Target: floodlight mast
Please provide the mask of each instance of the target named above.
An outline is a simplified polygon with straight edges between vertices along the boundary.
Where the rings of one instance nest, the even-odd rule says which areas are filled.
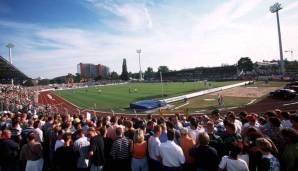
[[[137,49],[136,52],[138,53],[139,57],[139,80],[143,80],[142,76],[141,63],[140,57],[141,51],[141,49]]]
[[[11,65],[12,63],[12,58],[11,53],[12,55],[11,51],[13,47],[14,49],[14,44],[10,43],[9,42],[6,46],[9,50],[9,61]]]
[[[285,74],[285,70],[283,56],[282,44],[281,35],[280,26],[279,15],[278,11],[282,9],[282,8],[281,4],[277,2],[278,3],[276,3],[270,7],[270,11],[273,13],[276,13],[277,20],[278,34],[279,42],[280,58],[280,66],[281,74],[283,75]]]

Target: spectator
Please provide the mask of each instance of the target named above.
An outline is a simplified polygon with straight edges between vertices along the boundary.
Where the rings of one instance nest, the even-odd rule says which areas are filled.
[[[281,122],[282,128],[290,128],[294,125],[291,123],[290,117],[290,114],[287,112],[281,112]]]
[[[243,125],[242,130],[243,133],[244,130],[243,129],[247,129],[253,127],[257,129],[261,126],[260,125],[257,120],[257,114],[253,113],[246,116],[246,118],[247,122]]]
[[[78,130],[82,129],[83,130],[83,134],[86,134],[88,130],[86,131],[82,128],[81,124],[78,120],[78,119],[77,117],[74,121],[74,126],[75,130],[72,135],[73,142],[74,141],[75,141],[79,138],[78,135]]]
[[[198,125],[198,123],[197,119],[192,117],[191,119],[190,117],[190,126],[188,131],[190,136],[192,137],[195,142],[197,142],[197,138],[200,132],[204,132],[204,129],[200,129],[202,128]]]
[[[223,142],[223,141],[221,137],[216,134],[215,135],[214,123],[211,121],[209,121],[209,123],[208,121],[205,129],[208,134],[210,140],[209,145],[214,148],[215,148],[219,156],[222,157],[224,152],[223,147],[224,149]]]
[[[89,134],[91,138],[90,139],[90,143],[89,154],[91,163],[91,167],[90,171],[102,171],[105,162],[104,155],[104,142],[102,136],[98,135],[95,129],[96,128],[89,128],[88,133]]]
[[[266,118],[266,123],[263,125],[261,129],[263,132],[269,129],[270,129],[270,124],[269,119],[272,117],[277,117],[276,113],[274,112],[267,112],[264,114],[265,120]]]
[[[113,139],[111,140],[115,140],[116,136],[116,129],[118,126],[118,120],[117,116],[113,116],[110,121],[111,122],[111,126],[107,129],[107,137]]]
[[[133,140],[133,143],[131,147],[132,157],[131,165],[132,171],[149,171],[148,163],[146,155],[147,149],[147,143],[148,142],[144,141],[144,134],[143,130],[139,129],[138,128],[135,132]]]
[[[281,134],[285,142],[285,146],[284,150],[281,155],[282,169],[283,170],[287,171],[291,171],[298,170],[298,162],[297,164],[298,158],[298,133],[296,130],[289,128],[291,129],[285,129],[281,130]]]
[[[209,146],[209,143],[210,141],[208,133],[204,132],[199,134],[198,139],[199,140],[196,146],[190,150],[190,156],[195,160],[195,164],[197,169],[197,171],[215,171],[218,169],[217,165],[218,167],[219,160],[217,152],[215,148]]]
[[[151,120],[152,121],[148,121],[147,124],[146,129],[145,140],[147,141],[150,137],[154,135],[154,130],[153,132],[154,126],[155,123]]]
[[[161,170],[160,158],[160,154],[159,149],[161,143],[159,139],[161,133],[161,129],[159,125],[156,125],[154,128],[154,135],[149,138],[148,143],[149,161],[150,170],[152,171],[156,170]]]
[[[216,110],[214,110],[212,115],[214,119],[213,120],[214,124],[214,128],[215,134],[221,136],[225,133],[225,129],[223,121],[220,117],[220,115],[218,111]]]
[[[34,125],[34,129],[37,134],[37,140],[41,143],[43,143],[43,131],[40,129],[41,125],[40,127],[40,122],[38,119],[36,122],[35,120],[33,127]]]
[[[88,137],[85,137],[82,129],[79,129],[77,132],[78,139],[74,142],[74,151],[77,155],[77,162],[76,166],[78,171],[88,171],[89,169],[88,151],[89,149],[90,143],[87,138]]]
[[[105,126],[104,126],[99,129],[99,131],[101,136],[102,136],[104,143],[104,155],[105,161],[104,166],[104,170],[109,170],[111,165],[111,160],[110,153],[111,147],[113,142],[111,138],[106,137],[106,135],[107,131]]]
[[[161,125],[161,135],[159,137],[161,143],[163,143],[167,141],[168,140],[167,135],[167,128],[165,124],[161,124],[160,127]]]
[[[191,125],[190,124],[188,120],[187,121],[186,116],[182,116],[182,121],[181,122],[183,126],[183,127],[187,127]]]
[[[248,122],[247,117],[248,113],[247,115],[247,112],[240,112],[239,115],[240,120],[242,123],[242,125],[244,125]]]
[[[180,117],[178,112],[175,116],[174,118],[173,116],[173,122],[174,128],[178,130],[182,128],[183,128],[183,124],[180,122],[179,117]]]
[[[290,116],[291,124],[292,124],[292,128],[296,130],[297,132],[298,130],[298,114],[294,114]]]
[[[259,138],[256,140],[256,144],[258,148],[262,154],[261,162],[260,160],[259,162],[258,169],[256,170],[261,171],[279,171],[280,169],[280,164],[278,160],[275,156],[271,154],[272,150],[272,146],[271,142],[264,138]]]
[[[129,151],[129,142],[127,138],[123,136],[123,131],[122,127],[118,127],[117,129],[116,127],[116,137],[112,145],[111,151],[110,153],[112,160],[113,165],[112,170],[117,170],[128,171],[130,170]]]
[[[71,133],[65,133],[63,137],[64,141],[64,146],[61,147],[56,150],[54,158],[56,166],[58,171],[66,171],[64,170],[71,171],[75,171],[76,169],[76,160],[75,155],[72,144],[72,140]]]
[[[167,131],[168,138],[167,142],[161,144],[160,147],[160,155],[163,167],[164,167],[164,171],[180,171],[182,170],[182,166],[185,162],[185,158],[182,150],[180,146],[179,146],[174,142],[175,134],[174,130],[171,129]]]
[[[57,133],[57,139],[55,143],[54,150],[55,151],[59,148],[64,146],[64,142],[65,144],[63,137],[63,131],[61,130],[60,129]]]
[[[188,129],[184,128],[183,127],[180,131],[181,133],[181,137],[179,143],[183,151],[183,153],[185,157],[185,164],[183,168],[184,171],[190,171],[195,170],[194,165],[193,159],[190,157],[189,152],[191,148],[195,145],[195,141],[188,135]]]
[[[22,130],[22,128],[20,126],[19,122],[19,118],[17,117],[13,119],[12,120],[12,127],[10,128],[11,134],[11,139],[15,141],[15,142],[20,144],[22,140],[21,134]]]
[[[2,170],[0,171],[14,171],[12,170],[19,171],[20,169],[18,159],[18,157],[19,145],[11,139],[11,131],[6,129],[6,130],[3,131],[3,137],[4,138],[0,139],[0,165]]]
[[[227,170],[228,171],[249,171],[248,167],[245,161],[241,159],[239,159],[239,155],[241,151],[241,147],[237,143],[233,143],[230,149],[231,150],[229,156],[223,156],[219,165],[219,171]]]
[[[37,133],[35,131],[33,126],[34,122],[33,120],[29,120],[27,124],[27,128],[26,126],[22,131],[21,135],[22,137],[23,143],[27,143],[27,138],[29,133],[34,132],[37,137]]]
[[[249,167],[250,168],[248,169],[253,171],[257,169],[257,166],[262,156],[262,155],[258,149],[257,149],[256,145],[256,141],[258,138],[262,138],[264,137],[262,133],[258,130],[256,128],[252,127],[253,128],[248,128],[244,135],[242,136],[244,137],[243,141],[244,147],[247,151],[249,155],[249,156],[248,162],[246,161]],[[241,157],[240,155],[239,158],[244,159]]]
[[[278,148],[282,148],[283,144],[282,139],[281,141],[280,130],[282,129],[281,126],[281,122],[279,118],[275,117],[270,117],[269,119],[270,127],[268,129],[264,130],[264,132],[267,136],[271,137],[270,138]]]
[[[233,143],[241,143],[242,141],[242,136],[237,133],[236,132],[236,128],[235,124],[231,123],[227,121],[228,122],[225,122],[226,133],[225,134],[223,137],[223,140],[225,147],[226,152],[227,150],[226,155],[227,153],[230,149],[230,147],[231,147]]]
[[[37,141],[36,140],[36,136],[34,132],[30,132],[28,135],[28,143],[23,146],[20,153],[20,159],[26,161],[26,171],[42,171],[43,169],[43,162],[44,164],[43,157],[43,152],[41,144]]]
[[[133,140],[134,135],[134,131],[136,130],[134,130],[132,121],[127,121],[125,122],[126,124],[126,129],[124,133],[125,137],[126,137],[131,140]]]
[[[241,132],[242,126],[242,122],[240,122],[237,118],[236,120],[236,116],[234,112],[229,112],[227,115],[227,119],[229,122],[234,124],[235,126],[235,130],[237,134],[240,134]]]
[[[20,118],[20,126],[22,129],[22,130],[26,128],[27,122],[27,113],[23,113]]]

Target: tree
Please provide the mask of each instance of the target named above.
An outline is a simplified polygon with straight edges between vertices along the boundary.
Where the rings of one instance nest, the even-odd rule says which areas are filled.
[[[129,80],[129,78],[127,68],[126,60],[124,57],[122,67],[122,73],[120,77],[122,80]]]
[[[65,77],[65,83],[73,83],[74,81],[74,75],[73,75],[70,73],[68,73]]]
[[[134,79],[139,79],[139,73],[138,72],[136,73],[130,73],[129,76],[130,77]]]
[[[93,79],[95,80],[93,81],[98,81],[103,79],[101,75],[99,75]]]
[[[48,79],[43,79],[39,81],[38,84],[39,85],[46,85],[50,84],[50,80]]]
[[[237,64],[238,70],[243,70],[245,72],[252,71],[253,69],[253,64],[252,60],[248,57],[243,57],[241,58],[240,58]]]
[[[81,75],[79,73],[76,73],[75,77],[74,75],[74,82],[76,83],[80,83],[81,79]]]
[[[152,67],[148,67],[146,71],[144,73],[144,79],[148,80],[153,78],[154,76],[154,72]]]
[[[30,87],[28,86],[33,86],[34,85],[32,79],[29,79],[23,82],[23,86]]]
[[[128,72],[128,77],[131,78],[132,78],[133,73],[132,72]]]
[[[119,76],[117,72],[113,71],[112,73],[111,71],[111,78],[112,80],[116,80],[119,79]]]
[[[159,66],[158,69],[158,74],[159,72],[166,73],[170,71],[168,67],[166,66]]]

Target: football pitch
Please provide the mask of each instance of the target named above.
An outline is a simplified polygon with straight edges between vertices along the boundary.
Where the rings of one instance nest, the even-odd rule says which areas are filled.
[[[126,111],[129,108],[129,104],[136,101],[141,100],[158,99],[162,99],[181,95],[201,90],[219,87],[232,84],[239,83],[239,81],[207,82],[200,81],[196,82],[179,82],[163,83],[163,89],[164,95],[162,95],[162,85],[159,83],[132,83],[117,85],[98,86],[82,88],[75,89],[61,90],[56,91],[55,93],[60,96],[72,103],[84,109],[96,109],[96,110],[122,112]]]

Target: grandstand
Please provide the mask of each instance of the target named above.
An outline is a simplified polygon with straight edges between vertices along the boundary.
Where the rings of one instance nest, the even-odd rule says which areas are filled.
[[[167,81],[188,81],[207,80],[217,81],[222,80],[234,80],[238,78],[237,70],[237,66],[233,65],[229,66],[211,67],[200,67],[188,69],[186,69],[178,71],[172,71],[167,73],[163,73],[163,79]]]
[[[11,83],[12,78],[13,79],[15,83],[21,83],[26,80],[30,79],[30,78],[17,68],[4,58],[5,57],[0,56],[0,83]]]

